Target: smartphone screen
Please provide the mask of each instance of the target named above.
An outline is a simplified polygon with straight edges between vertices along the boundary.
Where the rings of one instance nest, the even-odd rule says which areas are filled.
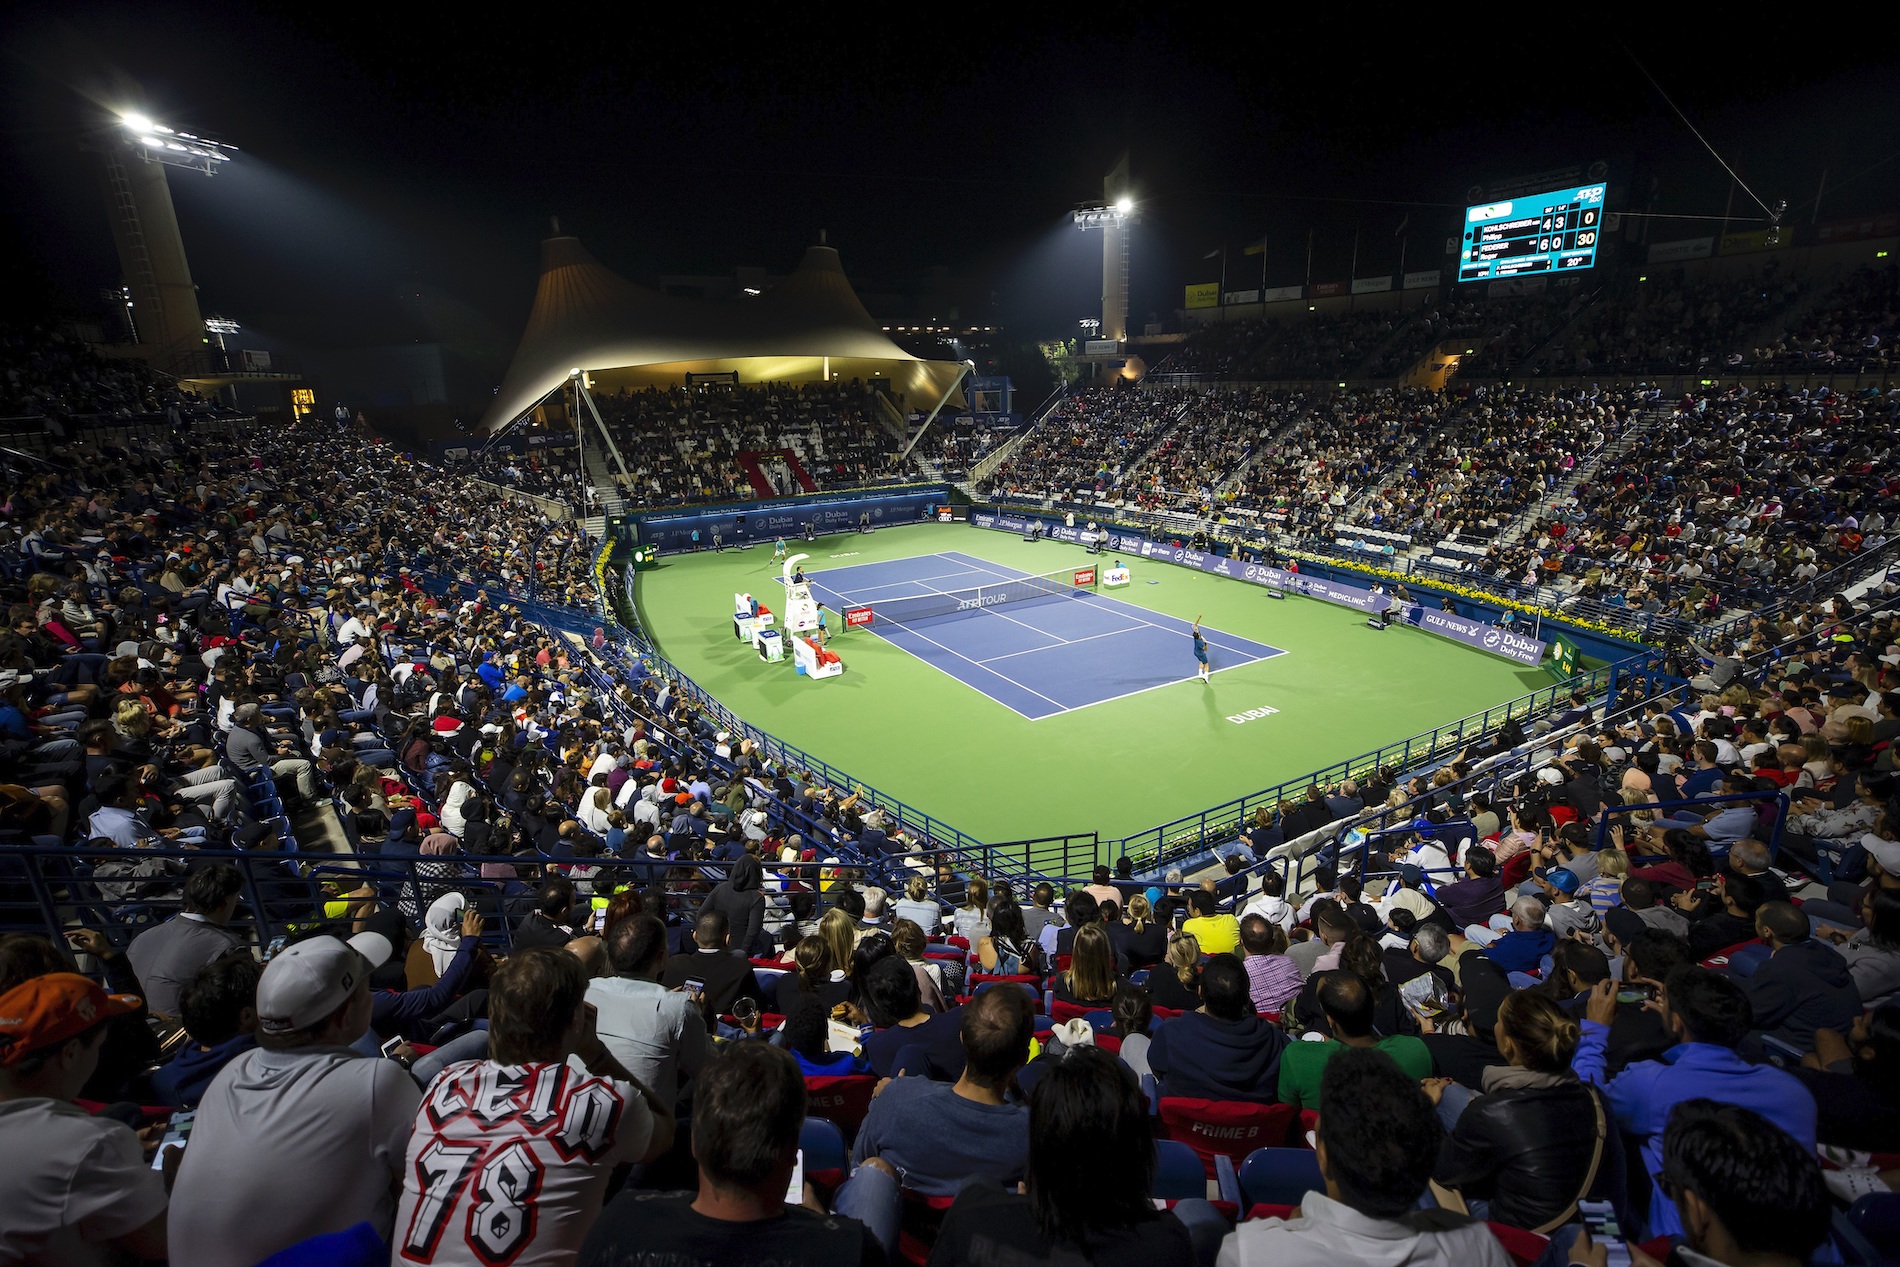
[[[195,1117],[195,1110],[175,1112],[169,1121],[167,1130],[153,1159],[150,1167],[155,1171],[162,1171],[166,1147],[186,1145]]]
[[[687,978],[684,983],[685,992],[696,1002],[703,1000],[704,983],[701,979]]]
[[[797,1151],[795,1163],[785,1199],[786,1204],[801,1204],[803,1200],[803,1153],[802,1148]]]
[[[1608,1267],[1628,1267],[1631,1261],[1621,1228],[1609,1203],[1584,1201],[1578,1204],[1578,1211],[1594,1243],[1606,1246]]]
[[[379,1050],[384,1057],[394,1057],[396,1050],[403,1044],[403,1039],[399,1036],[390,1039],[381,1044]]]
[[[286,935],[278,935],[269,942],[265,952],[264,959],[266,963],[283,949],[287,939]]]

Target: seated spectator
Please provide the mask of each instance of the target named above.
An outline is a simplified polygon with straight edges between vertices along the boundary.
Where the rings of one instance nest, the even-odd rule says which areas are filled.
[[[1367,1264],[1379,1267],[1437,1267],[1454,1263],[1474,1267],[1507,1267],[1511,1260],[1485,1225],[1443,1212],[1421,1217],[1416,1209],[1435,1170],[1444,1134],[1415,1077],[1378,1052],[1351,1049],[1328,1063],[1317,1091],[1316,1159],[1326,1183],[1325,1192],[1308,1193],[1294,1218],[1247,1221],[1224,1239],[1217,1267],[1337,1267],[1341,1264]]]
[[[1124,982],[1118,987],[1110,1008],[1114,1021],[1108,1032],[1120,1040],[1119,1057],[1138,1077],[1151,1074],[1148,1055],[1152,1040],[1150,1029],[1153,1020],[1151,1003],[1146,988]]]
[[[893,954],[872,965],[860,987],[858,1005],[873,1032],[863,1035],[860,1046],[861,1054],[880,1077],[892,1076],[907,1049],[916,1048],[932,1076],[954,1077],[964,1058],[961,1037],[962,1008],[954,1007],[938,1014],[925,1010],[913,965]],[[988,987],[1022,992],[1012,985]]]
[[[1167,1267],[1194,1267],[1198,1260],[1187,1229],[1174,1213],[1156,1209],[1151,1199],[1155,1158],[1146,1104],[1133,1074],[1106,1052],[1084,1045],[1071,1050],[1044,1072],[1030,1097],[1028,1158],[1025,1196],[978,1181],[965,1186],[946,1215],[929,1261],[935,1267],[975,1267],[1007,1261],[1050,1262],[1063,1251],[1089,1263],[1139,1263]],[[1224,1232],[1225,1225],[1216,1214],[1213,1223]]]
[[[918,981],[923,1010],[938,1014],[945,1010],[942,970],[924,955],[927,943],[922,929],[911,920],[899,918],[893,926],[892,943],[894,951],[911,965]]]
[[[1865,1008],[1879,1008],[1900,994],[1900,893],[1877,885],[1869,888],[1862,899],[1861,912],[1863,928],[1850,934],[1845,930],[1823,927],[1819,931],[1836,944],[1848,967]]]
[[[1106,1007],[1112,998],[1119,979],[1113,950],[1106,932],[1098,922],[1081,928],[1074,939],[1070,968],[1055,978],[1054,995],[1058,1000],[1078,1005]]]
[[[449,1066],[431,1084],[409,1140],[393,1258],[400,1262],[555,1261],[575,1253],[598,1215],[614,1166],[657,1160],[671,1147],[674,1135],[673,1111],[623,1067],[595,1033],[584,972],[577,958],[557,947],[519,949],[496,968],[489,987],[489,1058]],[[442,1186],[436,1177],[466,1166],[468,1181]]]
[[[1684,1100],[1707,1097],[1757,1111],[1811,1154],[1815,1141],[1816,1106],[1807,1089],[1791,1075],[1774,1067],[1749,1063],[1734,1051],[1747,1035],[1751,1022],[1749,1003],[1739,988],[1723,975],[1697,966],[1684,966],[1670,973],[1660,997],[1665,1025],[1677,1042],[1661,1059],[1636,1061],[1612,1079],[1604,1075],[1604,1041],[1618,1005],[1614,984],[1602,981],[1591,993],[1573,1067],[1581,1080],[1602,1088],[1620,1129],[1641,1139],[1643,1167],[1654,1179],[1646,1230],[1649,1237],[1683,1234],[1684,1224],[1661,1177],[1663,1133],[1673,1109]]]
[[[1182,932],[1168,945],[1166,960],[1150,971],[1146,985],[1153,1005],[1179,1011],[1192,1011],[1202,1005],[1199,980],[1201,953],[1198,941],[1193,934]]]
[[[544,885],[536,896],[535,907],[523,919],[512,935],[516,948],[529,948],[542,946],[557,947],[564,945],[577,935],[576,928],[589,912],[586,902],[577,901],[574,883],[566,879],[556,879]]]
[[[917,924],[927,936],[935,933],[941,928],[943,921],[942,906],[930,895],[927,877],[919,875],[910,877],[904,896],[893,903],[893,911],[896,919],[907,919]]]
[[[1144,893],[1134,893],[1127,899],[1125,922],[1120,926],[1125,930],[1120,947],[1131,969],[1149,968],[1161,962],[1167,951],[1169,929],[1154,914],[1151,902]]]
[[[1755,915],[1768,900],[1765,885],[1746,875],[1731,874],[1722,878],[1718,888],[1678,894],[1670,901],[1689,921],[1689,944],[1692,954],[1699,959],[1755,938]]]
[[[126,953],[146,993],[147,1004],[153,1012],[169,1017],[178,1017],[181,991],[200,969],[241,945],[239,934],[227,928],[239,905],[243,883],[239,870],[228,863],[202,863],[186,879],[182,913],[135,936]]]
[[[1271,1103],[1282,1076],[1283,1051],[1289,1047],[1284,1031],[1257,1016],[1250,995],[1250,981],[1241,961],[1229,954],[1212,957],[1202,972],[1201,1007],[1172,1020],[1154,1032],[1146,1058],[1164,1096],[1259,1103]]]
[[[834,964],[829,942],[823,936],[811,935],[800,940],[793,952],[794,969],[779,976],[774,988],[776,1011],[781,1015],[788,1015],[806,997],[816,1000],[829,1010],[846,1001],[851,994],[851,984],[843,967]]]
[[[181,1108],[194,1108],[219,1071],[229,1062],[256,1047],[256,992],[261,969],[247,951],[236,950],[203,967],[185,986],[180,1003],[182,1024],[191,1041],[152,1075],[153,1088],[159,1102]]]
[[[1829,1237],[1833,1212],[1817,1158],[1769,1120],[1745,1107],[1700,1097],[1679,1103],[1670,1114],[1663,1137],[1661,1183],[1676,1196],[1684,1229],[1683,1257],[1688,1261],[1713,1263],[1726,1267],[1803,1267]]]
[[[769,940],[764,929],[766,902],[762,888],[764,879],[763,865],[757,856],[743,854],[732,866],[726,878],[707,895],[699,912],[718,911],[725,915],[730,931],[729,946],[742,955],[750,956],[770,953]]]
[[[834,1264],[870,1267],[884,1263],[895,1249],[900,1225],[900,1198],[896,1173],[889,1163],[875,1159],[862,1162],[833,1196],[834,1213],[824,1210],[807,1180],[802,1203],[786,1202],[806,1109],[806,1089],[793,1056],[766,1042],[736,1042],[708,1066],[696,1092],[692,1125],[692,1152],[699,1171],[698,1193],[656,1193],[625,1189],[604,1207],[575,1259],[576,1267],[617,1267],[628,1262]]]
[[[972,948],[985,936],[989,935],[989,884],[982,876],[974,876],[968,882],[961,901],[951,915],[954,935],[963,937]]]
[[[1815,1049],[1790,1071],[1812,1092],[1819,1112],[1817,1136],[1820,1143],[1873,1152],[1900,1152],[1900,1005],[1889,1004],[1861,1015],[1847,1033],[1826,1029],[1816,1030]]]
[[[1423,1085],[1450,1133],[1434,1173],[1436,1182],[1459,1193],[1473,1216],[1547,1234],[1572,1216],[1578,1201],[1621,1196],[1619,1141],[1597,1091],[1582,1084],[1570,1068],[1581,1034],[1579,1024],[1547,997],[1524,989],[1508,995],[1500,1005],[1494,1037],[1508,1064],[1485,1069],[1483,1093],[1476,1096],[1446,1077],[1428,1078]]]
[[[684,992],[668,990],[659,983],[667,963],[665,926],[654,916],[639,913],[616,921],[606,936],[606,951],[613,975],[587,981],[586,999],[596,1010],[595,1030],[610,1053],[639,1085],[650,1089],[669,1113],[674,1111],[683,1081],[696,1077],[713,1057],[704,1016]]]
[[[1250,914],[1259,915],[1289,932],[1297,921],[1297,913],[1284,896],[1286,884],[1285,878],[1279,872],[1270,869],[1261,875],[1259,893],[1247,902],[1240,912],[1241,919]]]
[[[1233,915],[1216,913],[1216,895],[1202,888],[1189,894],[1188,901],[1191,914],[1182,926],[1181,932],[1195,936],[1204,954],[1211,955],[1233,953],[1239,946],[1239,924]]]
[[[1860,995],[1846,961],[1834,947],[1811,937],[1808,917],[1788,903],[1767,903],[1755,914],[1756,933],[1770,949],[1770,958],[1740,984],[1753,1011],[1754,1028],[1804,1051],[1811,1048],[1816,1028],[1847,1030],[1863,1009]]]
[[[973,945],[983,972],[998,975],[1042,975],[1041,948],[1028,937],[1021,910],[1014,901],[1000,897],[991,904],[989,932]]]
[[[830,1018],[815,1001],[802,1000],[793,1012],[787,1015],[781,1031],[783,1044],[793,1055],[803,1076],[808,1078],[846,1076],[870,1072],[870,1064],[852,1051],[833,1051],[830,1047]]]
[[[1299,993],[1302,983],[1298,969],[1286,955],[1289,945],[1284,928],[1258,914],[1248,914],[1240,920],[1243,963],[1249,977],[1250,997],[1257,1013],[1279,1012],[1287,1001]]]
[[[1053,925],[1059,927],[1063,922],[1062,916],[1053,910],[1054,888],[1046,882],[1037,884],[1031,892],[1031,902],[1023,910],[1026,934],[1040,943],[1045,929]],[[931,925],[922,925],[929,932]]]
[[[342,1231],[366,1220],[383,1236],[391,1235],[406,1152],[421,1093],[409,1074],[395,1061],[360,1056],[349,1048],[368,1031],[372,1006],[368,975],[390,955],[389,943],[380,934],[364,933],[346,942],[322,934],[283,948],[264,969],[257,988],[258,1048],[227,1064],[202,1098],[172,1194],[169,1240],[172,1260],[215,1267],[246,1267],[314,1235]]]
[[[1546,911],[1544,904],[1533,898],[1521,898],[1512,904],[1509,930],[1501,933],[1493,926],[1474,926],[1466,929],[1466,938],[1484,949],[1483,953],[1507,972],[1531,973],[1540,969],[1543,960],[1555,945],[1556,937],[1545,925]]]
[[[1502,914],[1507,907],[1497,859],[1487,848],[1473,847],[1467,851],[1465,862],[1465,879],[1452,883],[1438,885],[1436,892],[1437,901],[1458,928],[1484,924],[1494,915]]]
[[[860,1164],[881,1157],[904,1176],[905,1186],[926,1195],[952,1195],[973,1178],[1011,1186],[1022,1180],[1028,1157],[1027,1111],[1006,1099],[1016,1072],[1027,1062],[1034,1029],[1034,1010],[1027,996],[1017,988],[997,987],[983,991],[960,1010],[960,1039],[966,1057],[963,1072],[953,1084],[920,1077],[894,1077],[877,1095],[854,1143],[853,1160]]]
[[[1289,1044],[1279,1060],[1276,1099],[1302,1109],[1318,1105],[1322,1079],[1330,1061],[1349,1048],[1375,1049],[1386,1054],[1415,1081],[1432,1075],[1432,1055],[1418,1037],[1402,1034],[1378,1036],[1373,1025],[1377,1001],[1373,991],[1363,978],[1350,970],[1338,969],[1319,974],[1316,998],[1332,1038],[1323,1042],[1296,1042]]]
[[[1443,964],[1450,951],[1450,937],[1442,927],[1433,923],[1421,923],[1416,925],[1405,949],[1385,948],[1382,958],[1386,979],[1394,986],[1401,986],[1419,976],[1429,973],[1437,977],[1447,993],[1456,988],[1456,978]]]
[[[166,1177],[150,1168],[138,1136],[117,1117],[90,1114],[73,1103],[95,1070],[111,1019],[138,1011],[137,998],[110,994],[84,977],[67,971],[36,975],[0,995],[0,1132],[10,1144],[0,1157],[0,1261],[40,1264],[85,1264],[164,1259],[168,1250]]]
[[[687,987],[690,995],[696,990],[687,983],[697,982],[697,993],[708,1029],[712,1030],[718,1016],[731,1014],[733,1003],[742,996],[758,1000],[757,986],[749,961],[736,951],[728,948],[728,925],[723,911],[701,911],[694,925],[694,952],[670,958],[663,971],[661,982],[668,989]]]

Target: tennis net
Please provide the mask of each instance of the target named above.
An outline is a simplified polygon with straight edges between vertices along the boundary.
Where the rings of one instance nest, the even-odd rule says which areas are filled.
[[[1085,591],[1096,584],[1096,569],[1082,568],[1003,580],[987,585],[938,593],[879,600],[866,604],[876,620],[900,624],[1052,596],[1057,597]]]

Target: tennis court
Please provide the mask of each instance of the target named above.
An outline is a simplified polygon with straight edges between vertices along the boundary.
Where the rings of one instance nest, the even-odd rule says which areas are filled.
[[[955,550],[810,572],[812,596],[836,611],[868,604],[875,614],[870,632],[1026,718],[1034,721],[1196,678],[1190,635],[1192,622],[1150,610],[1069,582],[1066,575],[1038,577]],[[1285,650],[1203,625],[1214,673],[1284,655]]]

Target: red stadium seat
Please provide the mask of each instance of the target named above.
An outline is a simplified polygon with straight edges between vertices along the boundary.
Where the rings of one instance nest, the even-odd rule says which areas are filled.
[[[1209,1179],[1216,1177],[1215,1157],[1222,1156],[1237,1160],[1258,1149],[1283,1146],[1296,1115],[1293,1107],[1281,1104],[1268,1105],[1163,1096],[1159,1103],[1159,1115],[1165,1137],[1190,1145],[1201,1158]]]
[[[866,1116],[878,1081],[876,1077],[866,1074],[807,1077],[805,1083],[807,1090],[807,1111],[810,1116],[823,1118],[834,1123],[848,1136],[854,1136]]]
[[[1525,882],[1529,875],[1535,857],[1528,851],[1522,851],[1504,862],[1499,869],[1499,879],[1506,893]]]
[[[1104,1012],[1109,1010],[1107,1003],[1092,1005],[1078,1004],[1059,999],[1055,999],[1050,1002],[1049,1016],[1058,1023],[1083,1017],[1093,1012]]]
[[[1491,1221],[1485,1224],[1511,1259],[1516,1267],[1526,1267],[1540,1259],[1550,1240],[1543,1235]]]

